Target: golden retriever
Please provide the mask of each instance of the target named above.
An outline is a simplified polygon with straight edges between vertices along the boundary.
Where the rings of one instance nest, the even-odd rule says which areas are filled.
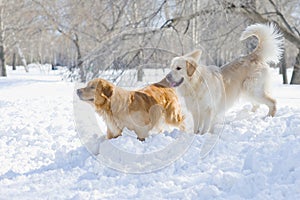
[[[76,91],[80,99],[92,105],[96,111],[104,120],[107,125],[107,139],[115,138],[121,135],[122,131],[125,127],[135,132],[140,140],[144,140],[148,135],[150,130],[155,128],[159,131],[162,131],[162,122],[179,128],[184,131],[184,126],[183,122],[184,118],[182,114],[179,102],[174,89],[168,86],[168,82],[164,79],[157,83],[148,86],[142,89],[135,91],[129,91],[119,87],[101,78],[97,78],[88,82],[87,86]]]
[[[222,112],[231,107],[238,98],[243,95],[249,99],[253,105],[254,112],[260,104],[266,104],[269,108],[268,116],[274,116],[276,112],[276,100],[269,95],[269,63],[278,63],[282,55],[283,38],[277,29],[273,24],[263,25],[265,24],[255,24],[247,27],[241,36],[241,41],[251,36],[256,36],[258,40],[258,46],[249,54],[238,58],[220,68],[213,66],[199,66],[198,62],[201,54],[201,50],[196,50],[190,53],[180,57],[176,57],[172,60],[171,67],[171,72],[165,77],[172,86],[177,87],[178,91],[184,98],[188,109],[192,114],[194,122],[194,132],[197,133],[213,132],[212,128],[215,123],[217,115]]]

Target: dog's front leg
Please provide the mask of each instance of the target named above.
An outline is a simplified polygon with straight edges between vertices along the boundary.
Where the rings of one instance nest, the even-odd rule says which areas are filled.
[[[209,132],[210,132],[213,119],[212,111],[211,108],[208,108],[207,112],[206,113],[203,125],[202,134]]]
[[[211,121],[211,116],[208,116],[206,120],[204,122],[203,128],[201,132],[202,132],[202,134],[209,132],[210,132],[211,127],[211,123],[212,119]]]
[[[194,133],[197,134],[202,134],[202,133],[201,130],[202,132],[203,123],[203,119],[198,115],[200,114],[196,112],[192,112],[193,119],[194,123]]]
[[[141,141],[145,141],[145,138],[149,136],[148,132],[146,131],[137,131],[137,133],[136,133],[138,137],[136,138],[139,139]]]
[[[117,138],[118,137],[122,135],[122,130],[121,130],[117,128],[114,129],[114,133],[108,126],[107,129],[107,139]]]
[[[137,136],[137,139],[141,140],[139,141],[144,141],[146,137],[147,138],[149,135],[149,131],[151,130],[152,126],[148,124],[149,125],[139,126],[135,127],[135,130],[134,130]]]

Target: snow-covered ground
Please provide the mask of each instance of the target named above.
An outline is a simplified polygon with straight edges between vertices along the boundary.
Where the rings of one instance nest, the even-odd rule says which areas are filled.
[[[274,118],[265,118],[267,107],[262,107],[255,113],[250,112],[251,108],[249,104],[240,103],[227,113],[221,137],[213,150],[205,157],[201,156],[202,145],[205,136],[196,135],[192,143],[183,155],[163,168],[137,174],[125,173],[121,169],[115,170],[110,168],[100,159],[90,154],[82,143],[75,129],[75,122],[73,108],[73,97],[74,83],[62,81],[58,71],[50,71],[45,68],[32,68],[29,74],[24,74],[22,68],[16,71],[8,71],[8,77],[0,79],[0,199],[72,199],[76,200],[85,199],[300,199],[300,86],[281,85],[281,78],[273,71],[274,95],[278,101],[278,112]],[[133,147],[131,153],[142,155],[158,149],[162,149],[184,133],[173,131],[174,134],[166,133],[152,136],[142,143],[129,134],[110,141],[113,145],[127,147]],[[179,151],[174,148],[174,152]]]

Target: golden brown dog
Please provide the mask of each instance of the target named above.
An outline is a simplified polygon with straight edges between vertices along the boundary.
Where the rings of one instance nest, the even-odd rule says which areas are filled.
[[[122,131],[125,127],[135,132],[140,140],[144,140],[148,135],[150,130],[155,128],[162,132],[162,122],[179,128],[184,131],[183,117],[176,93],[172,88],[168,86],[168,82],[164,79],[157,83],[148,86],[142,89],[135,91],[129,91],[119,87],[101,78],[97,78],[89,82],[85,88],[78,89],[77,93],[80,99],[92,105],[98,114],[103,118],[107,125],[107,139],[115,138],[121,135]]]

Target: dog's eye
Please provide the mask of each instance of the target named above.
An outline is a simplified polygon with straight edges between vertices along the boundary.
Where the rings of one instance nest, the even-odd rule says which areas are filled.
[[[183,68],[180,67],[176,67],[176,70],[181,70]]]

